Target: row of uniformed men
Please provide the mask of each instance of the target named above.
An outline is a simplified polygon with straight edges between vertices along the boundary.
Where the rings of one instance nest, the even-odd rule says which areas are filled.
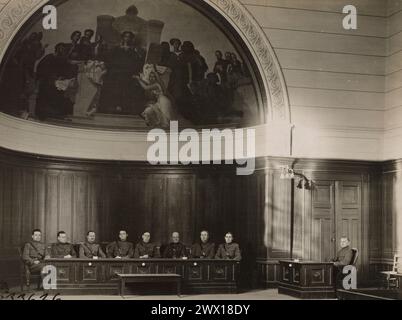
[[[119,239],[107,245],[105,254],[102,249],[100,244],[96,243],[96,235],[94,231],[88,231],[85,242],[80,244],[78,258],[85,258],[93,259],[102,258],[138,258],[142,259],[151,258],[158,258],[161,256],[158,246],[150,241],[151,237],[150,232],[145,232],[142,236],[142,241],[137,244],[134,249],[133,243],[127,241],[128,235],[127,231],[121,230],[119,233]],[[52,244],[48,248],[42,241],[42,235],[41,230],[35,229],[32,233],[32,241],[26,243],[24,247],[22,257],[27,266],[33,271],[40,271],[43,266],[43,260],[46,258],[76,258],[77,254],[74,248],[73,244],[67,242],[67,234],[63,231],[57,232],[57,243]],[[218,249],[215,253],[215,244],[209,241],[209,231],[203,230],[200,234],[200,241],[192,245],[189,258],[226,259],[241,260],[241,252],[238,244],[233,242],[233,234],[229,231],[225,236],[225,243],[219,245]],[[167,245],[162,254],[162,258],[183,258],[187,257],[186,247],[180,240],[180,236],[178,232],[173,232],[171,236],[171,242]]]

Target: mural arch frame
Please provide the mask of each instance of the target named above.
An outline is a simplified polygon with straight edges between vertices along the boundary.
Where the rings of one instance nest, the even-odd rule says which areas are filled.
[[[185,3],[206,14],[210,13],[212,9],[216,14],[208,17],[220,27],[219,19],[223,19],[232,29],[231,35],[225,28],[223,30],[227,36],[232,35],[237,40],[241,40],[241,44],[247,53],[254,72],[259,79],[257,82],[260,88],[263,108],[263,123],[275,122],[290,123],[291,118],[288,94],[284,77],[278,60],[268,38],[258,23],[244,5],[238,0],[203,0],[196,4],[188,0],[181,0]],[[8,49],[12,44],[13,40],[29,20],[37,13],[40,8],[49,3],[49,0],[10,0],[0,4],[0,62],[2,62]],[[62,2],[67,0],[61,0],[53,3]]]

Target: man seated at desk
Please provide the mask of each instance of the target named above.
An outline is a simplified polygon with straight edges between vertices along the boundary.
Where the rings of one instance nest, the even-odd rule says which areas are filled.
[[[71,258],[75,258],[78,256],[77,255],[72,244],[67,242],[67,236],[65,232],[60,230],[57,234],[57,238],[58,242],[51,245],[50,252],[50,257],[53,258],[63,258],[67,259]]]
[[[32,231],[32,241],[25,244],[23,249],[22,258],[25,264],[29,269],[31,273],[41,273],[44,266],[43,260],[45,259],[46,255],[46,248],[45,244],[41,242],[42,236],[41,230],[37,229]]]
[[[341,249],[338,252],[335,258],[330,261],[333,262],[334,266],[334,279],[335,279],[338,286],[339,286],[339,282],[343,279],[343,275],[342,271],[344,266],[351,264],[353,257],[354,253],[350,246],[350,242],[349,238],[343,236],[340,240],[340,245]]]
[[[233,235],[231,232],[227,232],[225,236],[225,243],[220,245],[219,246],[218,250],[215,256],[216,259],[228,259],[240,261],[241,259],[241,253],[238,244],[233,242]]]
[[[120,230],[119,235],[119,240],[113,242],[108,245],[106,249],[108,258],[124,259],[128,259],[133,258],[134,254],[134,250],[133,243],[127,241],[128,235],[127,231],[125,230]]]
[[[172,241],[165,249],[163,255],[164,258],[173,258],[173,259],[186,257],[186,249],[185,245],[180,242],[180,236],[178,232],[173,232],[171,237]]]
[[[158,249],[155,244],[150,242],[150,238],[151,236],[149,232],[145,232],[142,236],[142,241],[136,245],[134,253],[134,258],[146,259],[149,258],[158,258],[159,254]]]
[[[215,255],[215,244],[210,242],[209,239],[209,232],[205,230],[202,230],[200,236],[200,242],[193,244],[193,245],[191,249],[191,257],[194,258],[198,258],[213,259]]]
[[[344,266],[349,265],[352,261],[353,255],[353,251],[350,247],[350,240],[346,237],[342,237],[340,240],[340,245],[341,249],[338,252],[336,256],[331,262],[333,262],[335,267],[339,268],[337,269],[342,269]]]
[[[80,244],[79,251],[79,258],[86,258],[91,259],[106,258],[106,255],[99,244],[95,243],[96,235],[94,231],[88,231],[86,238],[87,238],[86,242]]]

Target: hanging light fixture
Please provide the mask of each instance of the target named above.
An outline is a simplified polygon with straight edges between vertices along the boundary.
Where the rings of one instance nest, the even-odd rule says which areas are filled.
[[[299,189],[303,189],[303,181],[305,180],[302,179],[298,181],[300,182],[297,184],[297,188]]]
[[[294,177],[299,177],[301,178],[298,183],[296,187],[300,189],[312,190],[314,185],[313,180],[308,179],[304,174],[295,172],[295,170],[291,168],[287,165],[288,166],[281,166],[280,168],[281,170],[280,179],[286,179],[291,180],[296,178]]]

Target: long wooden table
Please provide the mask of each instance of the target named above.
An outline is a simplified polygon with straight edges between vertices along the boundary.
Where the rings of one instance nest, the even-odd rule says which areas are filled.
[[[56,292],[64,294],[117,294],[119,279],[118,274],[177,274],[181,276],[182,291],[188,293],[237,293],[237,286],[239,270],[239,262],[230,260],[188,259],[189,260],[175,259],[66,259],[46,259],[44,264],[55,266],[57,271],[56,289],[46,290],[49,292]]]
[[[177,274],[117,274],[120,280],[119,289],[119,294],[124,297],[125,293],[125,289],[126,283],[174,283],[177,288],[177,294],[180,298],[181,292],[181,276]]]

